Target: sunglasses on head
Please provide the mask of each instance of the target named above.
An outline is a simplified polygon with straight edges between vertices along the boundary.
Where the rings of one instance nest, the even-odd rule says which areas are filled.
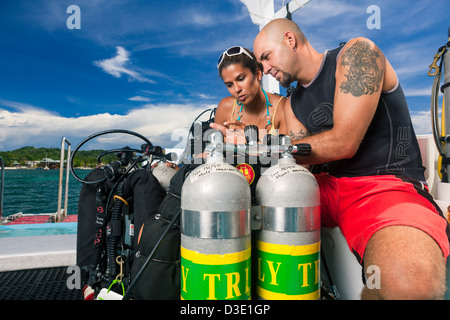
[[[236,47],[231,47],[222,53],[219,57],[217,64],[217,68],[219,68],[224,59],[225,55],[229,56],[230,57],[242,54],[242,53],[247,55],[249,58],[253,60],[253,58],[244,48],[239,46],[234,46]]]

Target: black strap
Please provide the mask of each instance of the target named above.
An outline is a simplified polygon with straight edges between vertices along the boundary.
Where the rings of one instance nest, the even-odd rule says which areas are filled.
[[[444,93],[444,89],[450,86],[450,82],[447,82],[443,84],[440,89],[441,93]]]
[[[395,176],[405,182],[411,183],[414,187],[418,193],[420,195],[424,197],[433,205],[440,216],[447,222],[446,229],[446,233],[449,240],[450,242],[450,226],[442,211],[439,206],[434,200],[433,196],[429,193],[427,188],[425,188],[425,184],[423,182],[404,176]]]

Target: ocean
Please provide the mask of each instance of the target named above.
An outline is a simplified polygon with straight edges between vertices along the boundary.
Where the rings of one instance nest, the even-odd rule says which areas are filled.
[[[3,213],[3,217],[16,213],[21,212],[25,214],[32,213],[55,213],[57,210],[59,170],[20,169],[16,169],[12,170],[6,169],[4,180]],[[78,181],[70,174],[69,181],[68,210],[68,214],[77,214],[79,193],[81,189],[82,183]],[[92,170],[75,169],[76,174],[82,179]],[[64,205],[65,179],[63,182],[63,189],[62,208]],[[64,172],[64,180],[65,178],[65,170]]]

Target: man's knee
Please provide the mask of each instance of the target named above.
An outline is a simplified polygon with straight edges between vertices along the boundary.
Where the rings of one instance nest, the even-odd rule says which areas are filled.
[[[391,226],[380,230],[374,234],[367,244],[364,260],[366,270],[371,265],[376,266],[379,273],[379,286],[370,286],[369,282],[363,292],[362,298],[401,299],[442,299],[446,288],[445,259],[440,248],[432,238],[422,231],[413,227],[399,226]]]
[[[439,268],[444,264],[439,262],[435,264],[424,261],[416,261],[411,263],[410,268],[411,272],[404,271],[409,266],[402,266],[402,271],[392,271],[392,269],[385,273],[380,267],[380,285],[377,287],[366,284],[364,290],[366,293],[365,297],[370,297],[387,300],[429,300],[442,299],[446,290],[445,275],[445,268]],[[368,291],[372,291],[367,295]],[[398,268],[399,266],[393,267]]]

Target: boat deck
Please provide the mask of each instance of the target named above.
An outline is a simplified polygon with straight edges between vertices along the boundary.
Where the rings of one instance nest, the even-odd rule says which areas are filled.
[[[54,217],[50,214],[24,215],[19,215],[0,225],[0,300],[82,300],[81,291],[77,289],[69,290],[66,283],[68,278],[67,267],[76,265],[76,247],[77,215],[70,215],[60,223],[52,223]]]
[[[0,226],[0,272],[4,271],[54,267],[76,265],[76,249],[77,215],[69,216],[60,223],[48,223],[50,215],[23,215],[13,220]]]
[[[77,289],[69,289],[66,284],[68,275],[66,274],[67,267],[55,267],[53,268],[44,268],[23,270],[0,272],[0,300],[83,300],[81,290]]]

